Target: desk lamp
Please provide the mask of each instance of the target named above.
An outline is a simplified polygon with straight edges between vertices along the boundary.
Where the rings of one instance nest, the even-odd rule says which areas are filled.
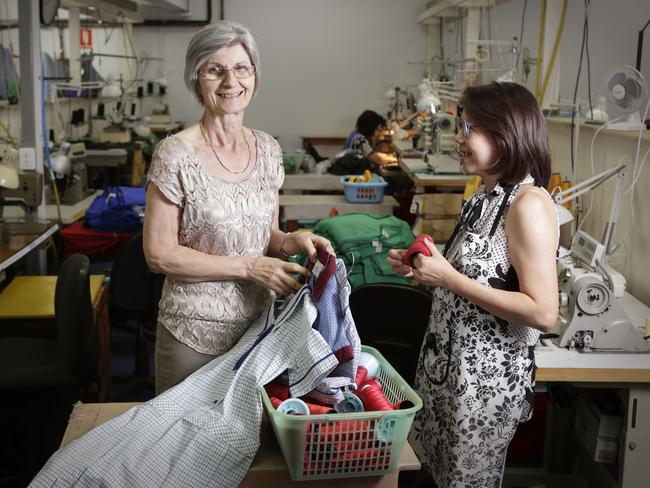
[[[623,195],[623,183],[626,170],[626,164],[619,164],[569,188],[553,194],[553,198],[555,202],[559,217],[560,225],[573,220],[574,216],[563,204],[577,198],[587,192],[592,191],[607,181],[615,177],[618,178],[608,221],[605,228],[602,245],[603,243],[605,251],[603,258],[604,262],[616,249],[618,244],[614,245],[612,242],[614,232],[620,211],[620,207]]]

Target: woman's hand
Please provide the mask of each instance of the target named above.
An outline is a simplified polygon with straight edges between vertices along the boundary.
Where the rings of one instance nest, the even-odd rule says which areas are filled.
[[[376,154],[379,161],[380,166],[396,163],[398,161],[396,157],[394,155],[381,152],[378,152],[374,154]]]
[[[404,264],[404,258],[407,252],[407,249],[390,249],[386,261],[391,267],[396,274],[407,277],[413,276],[413,271],[411,267]]]
[[[255,282],[273,291],[279,295],[288,295],[300,289],[302,285],[289,274],[300,274],[307,278],[310,274],[309,270],[297,264],[288,262],[275,258],[263,256],[251,258],[247,261],[247,278],[251,281]]]
[[[417,254],[414,259],[415,268],[413,270],[413,276],[420,283],[436,287],[450,288],[453,280],[458,274],[458,273],[442,255],[431,241],[425,239],[424,242],[431,254],[430,258],[422,254]]]
[[[299,231],[286,234],[283,241],[281,250],[290,255],[294,255],[304,251],[308,255],[311,262],[315,263],[317,260],[317,250],[318,248],[326,250],[329,254],[336,255],[331,244],[328,239],[308,231]]]

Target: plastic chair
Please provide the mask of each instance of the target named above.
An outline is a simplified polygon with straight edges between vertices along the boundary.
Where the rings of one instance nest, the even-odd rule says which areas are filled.
[[[131,391],[145,389],[154,391],[154,379],[150,372],[150,363],[149,344],[155,342],[155,332],[158,310],[158,303],[160,299],[164,275],[151,272],[147,266],[144,254],[142,234],[137,234],[130,239],[118,254],[112,268],[110,278],[110,315],[111,329],[120,329],[134,336],[135,342],[134,373],[132,379],[122,388],[121,395]]]
[[[372,283],[359,286],[352,291],[350,298],[350,307],[362,344],[377,348],[408,384],[413,384],[419,353],[431,311],[432,298],[430,294],[418,288],[399,284]]]

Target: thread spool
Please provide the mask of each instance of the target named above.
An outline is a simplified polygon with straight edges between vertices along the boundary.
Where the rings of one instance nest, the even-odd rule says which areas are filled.
[[[387,411],[394,410],[394,408],[383,393],[377,382],[373,381],[365,384],[361,387],[357,393],[358,398],[361,400],[366,411]]]
[[[277,411],[284,414],[289,415],[309,415],[310,413],[309,407],[307,405],[304,401],[298,398],[290,398],[285,400],[278,406]]]
[[[353,390],[356,390],[365,380],[368,375],[368,372],[365,366],[361,365],[360,364],[357,368],[356,376],[355,378],[355,382],[353,386]]]
[[[359,358],[359,365],[364,367],[366,369],[368,377],[375,377],[379,375],[381,369],[378,360],[372,355],[366,352],[361,352]],[[361,383],[357,383],[358,386]]]
[[[356,394],[349,392],[344,392],[344,400],[335,405],[336,412],[341,413],[345,413],[364,412],[364,405],[362,401]]]
[[[430,236],[426,234],[419,234],[414,240],[404,257],[404,264],[413,268],[415,259],[418,254],[422,254],[429,257],[431,254],[424,241],[430,241],[433,245],[434,239]]]
[[[331,407],[317,404],[309,402],[305,402],[309,410],[310,415],[316,415],[329,414],[336,413],[335,409]]]

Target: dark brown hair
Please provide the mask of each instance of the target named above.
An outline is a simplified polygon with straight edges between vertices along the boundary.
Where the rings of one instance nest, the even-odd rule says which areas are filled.
[[[524,87],[518,84],[509,82],[493,82],[486,85],[466,88],[460,100],[464,112],[469,120],[490,137],[495,145],[498,156],[490,172],[492,174],[500,174],[500,184],[514,185],[523,179],[527,173],[531,174],[537,186],[547,187],[551,171],[551,159],[547,132],[544,117],[535,97]]]

